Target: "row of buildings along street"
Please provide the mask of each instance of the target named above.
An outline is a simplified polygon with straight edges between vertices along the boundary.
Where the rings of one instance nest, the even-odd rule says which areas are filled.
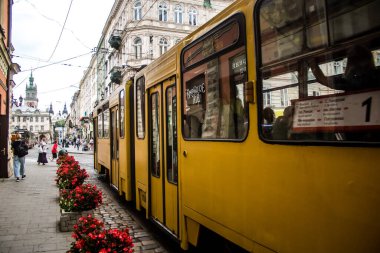
[[[132,78],[136,72],[166,52],[170,48],[233,2],[232,0],[176,1],[153,1],[143,0],[131,1],[115,0],[103,29],[97,45],[93,49],[92,57],[88,67],[82,77],[69,105],[64,104],[62,108],[53,108],[52,104],[46,108],[42,108],[38,103],[38,80],[34,80],[33,72],[30,73],[29,81],[25,87],[25,95],[17,98],[13,96],[12,89],[19,84],[14,83],[12,76],[23,68],[17,64],[12,62],[11,53],[14,49],[10,40],[12,4],[4,4],[10,9],[2,8],[2,14],[7,15],[8,22],[2,22],[1,59],[2,63],[0,96],[1,104],[0,110],[1,114],[0,129],[1,134],[0,177],[9,177],[13,175],[12,154],[10,146],[10,137],[12,132],[17,131],[26,132],[31,146],[36,143],[41,135],[45,136],[49,142],[55,139],[61,144],[79,139],[88,143],[93,137],[92,111],[100,103],[107,98],[116,87]]]

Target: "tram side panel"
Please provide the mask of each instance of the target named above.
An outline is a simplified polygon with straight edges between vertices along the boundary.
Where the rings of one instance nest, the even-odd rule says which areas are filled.
[[[120,193],[123,192],[127,201],[130,201],[134,199],[133,192],[134,192],[133,188],[135,184],[134,180],[134,159],[133,155],[134,143],[131,139],[131,129],[133,126],[133,117],[131,120],[131,109],[133,112],[133,102],[130,101],[133,90],[131,89],[132,85],[130,80],[126,85],[124,89],[118,92],[119,100],[119,119],[120,123],[119,134],[119,153],[120,179]]]
[[[252,24],[253,5],[251,0],[246,8],[238,7],[245,14],[247,38],[245,61],[239,53],[239,47],[232,48],[204,61],[198,53],[198,63],[195,55],[200,47],[206,56],[215,49],[206,46],[225,44],[231,36],[223,39],[223,33],[233,31],[234,27],[228,27],[229,20],[224,20],[219,33],[210,32],[210,37],[194,42],[193,47],[184,48],[182,64],[186,65],[182,80],[181,129],[179,165],[181,204],[182,208],[181,217],[184,221],[184,239],[196,245],[199,228],[206,227],[251,252],[378,252],[380,248],[377,237],[379,229],[380,187],[377,182],[380,175],[377,169],[379,162],[378,147],[368,147],[328,146],[281,143],[266,143],[258,138],[258,118],[261,114],[257,103],[248,103],[245,99],[246,92],[243,87],[244,109],[249,108],[249,119],[242,122],[246,133],[240,135],[238,115],[229,116],[231,111],[239,112],[237,105],[231,98],[241,98],[238,73],[247,75],[246,81],[253,80],[255,91],[263,90],[258,87],[254,68],[256,61],[253,47]],[[232,120],[238,125],[226,124]],[[213,109],[212,104],[221,105]],[[242,67],[246,64],[246,74]]]

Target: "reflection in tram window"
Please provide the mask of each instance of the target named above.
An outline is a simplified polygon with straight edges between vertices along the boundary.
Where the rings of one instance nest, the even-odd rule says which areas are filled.
[[[167,162],[167,179],[168,181],[176,184],[178,181],[178,172],[177,149],[177,108],[177,99],[175,86],[167,88],[166,95],[166,112],[167,118],[166,116],[167,126],[167,156],[166,154],[167,159],[166,164]]]
[[[119,117],[120,119],[119,124],[120,124],[119,128],[120,134],[120,138],[124,138],[125,130],[125,92],[123,89],[119,94],[119,107],[120,105],[119,113]]]
[[[104,114],[100,113],[99,112],[97,121],[98,125],[98,137],[101,138],[103,137],[103,115]]]
[[[137,137],[142,140],[145,136],[145,79],[146,78],[142,77],[137,80],[136,85],[136,125]]]
[[[155,93],[151,95],[151,128],[151,148],[152,150],[151,155],[152,153],[151,162],[151,174],[156,177],[160,177],[160,133],[159,120],[160,116],[159,112],[160,112],[158,97],[158,93]]]
[[[183,134],[185,138],[194,139],[242,140],[246,137],[248,129],[248,105],[245,100],[244,92],[245,84],[247,80],[247,65],[244,36],[244,28],[241,20],[237,19],[227,23],[215,32],[210,34],[205,38],[196,42],[184,50],[182,61],[186,69],[183,74]]]
[[[261,120],[262,124],[261,135],[264,139],[288,141],[297,141],[380,142],[380,70],[376,64],[380,54],[380,39],[378,35],[369,33],[380,29],[380,20],[378,13],[380,6],[380,1],[356,1],[352,4],[347,1],[324,1],[320,0],[305,2],[307,8],[301,8],[298,15],[289,15],[289,11],[283,1],[273,0],[263,0],[260,9],[260,35],[261,62],[258,69],[262,78],[260,82],[262,93],[261,108],[269,107],[275,110],[276,120],[269,135],[264,125],[264,119],[261,113]],[[265,99],[270,92],[271,98],[270,103]]]
[[[109,138],[109,111],[107,108],[105,111],[104,109],[103,116],[103,137],[105,138]]]

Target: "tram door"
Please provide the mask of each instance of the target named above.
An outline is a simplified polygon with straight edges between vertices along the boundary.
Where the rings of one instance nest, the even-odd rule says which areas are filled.
[[[149,165],[150,183],[150,199],[151,215],[154,220],[171,232],[174,236],[178,236],[178,184],[177,180],[178,176],[177,155],[177,101],[175,83],[174,78],[164,81],[162,85],[157,86],[149,90],[149,104],[150,108],[149,123],[149,147],[150,161]]]
[[[119,108],[115,107],[111,109],[111,116],[112,132],[111,151],[111,173],[110,177],[111,181],[111,184],[114,188],[119,189],[119,141],[118,128],[119,122],[118,113],[118,109]]]

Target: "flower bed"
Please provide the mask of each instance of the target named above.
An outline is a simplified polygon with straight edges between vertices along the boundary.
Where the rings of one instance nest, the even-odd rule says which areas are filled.
[[[68,253],[93,252],[105,253],[108,252],[121,252],[132,253],[133,251],[132,247],[133,247],[132,239],[129,234],[127,229],[122,230],[114,229],[105,230],[102,222],[94,218],[90,214],[86,217],[81,217],[76,225],[74,225],[74,232],[72,236],[76,241],[71,244],[71,247]]]
[[[57,186],[61,189],[74,189],[74,188],[83,184],[86,178],[90,177],[89,176],[85,169],[81,169],[78,163],[79,162],[77,162],[70,165],[65,164],[61,164],[57,171],[57,176],[56,180]]]
[[[61,194],[59,202],[60,207],[67,212],[74,212],[90,210],[95,208],[99,206],[102,202],[102,192],[97,189],[96,185],[88,184],[84,184],[76,187],[72,190],[66,189],[61,190],[60,194]]]
[[[102,202],[102,192],[98,190],[95,185],[87,184],[75,187],[73,190],[67,189],[60,190],[60,196],[59,203],[61,208],[60,225],[60,229],[62,232],[73,231],[73,227],[80,217],[85,216],[89,214],[93,214],[93,209],[99,206]]]

